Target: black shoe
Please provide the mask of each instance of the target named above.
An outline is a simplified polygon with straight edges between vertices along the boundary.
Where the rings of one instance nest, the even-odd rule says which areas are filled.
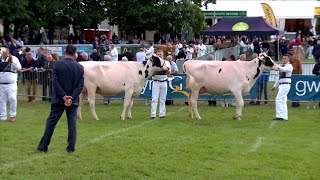
[[[165,116],[160,116],[160,118],[165,118]]]
[[[157,117],[151,117],[151,119],[155,119]]]
[[[284,120],[286,119],[280,118],[273,118],[273,120]]]
[[[71,150],[67,150],[67,153],[74,153],[74,149],[73,151]]]
[[[40,150],[36,149],[37,150],[32,151],[32,154],[45,153],[46,153],[48,152],[44,150]]]

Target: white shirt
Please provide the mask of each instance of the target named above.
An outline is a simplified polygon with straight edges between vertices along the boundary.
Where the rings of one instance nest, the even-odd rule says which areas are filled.
[[[22,67],[20,63],[18,58],[14,56],[12,56],[12,60],[13,62],[11,64],[11,71],[13,72],[0,72],[0,83],[12,83],[17,82],[18,74],[17,72],[21,70]],[[1,58],[1,62],[8,62],[9,57],[5,59]]]
[[[286,78],[280,78],[279,76],[279,79],[277,79],[274,85],[274,87],[278,87],[281,83],[291,83],[291,79],[293,68],[292,64],[288,63],[287,64],[283,64],[285,65],[279,67],[279,74],[284,73],[285,73],[285,77],[288,77]]]
[[[18,40],[17,39],[16,44],[22,47],[24,46],[24,43],[21,39],[20,41]]]
[[[154,53],[154,47],[152,46],[150,47],[149,48],[146,53],[146,58],[148,59],[152,58],[151,57]]]
[[[203,44],[199,45],[198,46],[198,57],[204,56],[206,52],[206,48],[207,49],[205,45]]]
[[[146,54],[147,53],[143,52],[140,51],[136,53],[136,58],[137,62],[141,62],[146,60]]]
[[[179,43],[175,45],[175,56],[178,56],[180,49],[181,48],[184,46],[180,43]]]
[[[116,47],[115,47],[112,49],[111,50],[109,54],[110,56],[110,61],[114,62],[112,61],[118,61],[118,51]]]
[[[193,52],[194,54],[194,49],[192,47],[188,47],[186,50],[187,54],[186,53],[186,58],[187,60],[191,60],[192,58]]]

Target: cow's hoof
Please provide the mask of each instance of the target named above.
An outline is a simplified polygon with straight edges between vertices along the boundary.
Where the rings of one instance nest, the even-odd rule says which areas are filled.
[[[133,118],[128,116],[127,119],[131,119]]]
[[[236,120],[241,120],[240,116],[234,116],[233,119]]]

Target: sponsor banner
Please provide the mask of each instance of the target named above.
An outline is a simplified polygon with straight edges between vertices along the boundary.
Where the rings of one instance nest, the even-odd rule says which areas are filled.
[[[291,100],[306,100],[310,101],[313,100],[320,100],[320,76],[306,75],[293,75],[292,78],[291,88],[289,92],[288,97]]]
[[[55,45],[25,45],[24,48],[27,47],[29,47],[34,58],[36,57],[37,49],[41,47],[48,49],[48,52],[49,54],[54,53],[58,54],[59,56],[63,56],[64,54],[65,49],[67,45],[65,44],[59,44]],[[76,47],[78,52],[87,52],[90,56],[91,54],[93,49],[93,45],[91,44],[80,44],[82,45],[78,44],[73,45]]]
[[[168,84],[167,99],[185,99],[189,96],[189,92],[186,88],[185,82],[186,80],[186,74],[177,74],[167,82]],[[146,83],[142,90],[142,91],[139,97],[136,98],[147,99],[151,99],[152,95],[152,79],[150,78]],[[199,96],[199,99],[203,100],[220,99],[234,99],[234,95],[206,95],[204,94]],[[244,95],[244,99],[255,99],[257,96],[257,87],[258,86],[254,85],[251,90],[249,95],[245,96]],[[118,95],[120,96],[110,96],[110,98],[116,98],[116,99],[125,97],[122,95]]]
[[[320,100],[320,76],[304,75],[293,75],[292,80],[291,89],[288,95],[288,100],[305,100],[307,101]],[[167,99],[185,99],[189,96],[189,92],[186,88],[185,83],[186,78],[186,74],[176,74],[171,80],[167,82],[168,86]],[[150,78],[145,85],[139,97],[136,98],[145,99],[151,99],[152,95],[152,79]],[[233,95],[207,95],[199,95],[199,100],[228,99],[235,99]],[[257,95],[257,82],[251,89],[249,95],[242,97],[245,99],[252,100],[256,99]],[[125,97],[122,95],[117,96],[113,96],[109,97],[119,99]],[[272,81],[268,83],[273,83]]]
[[[277,26],[277,22],[272,9],[267,3],[261,3],[265,16],[267,22],[272,25],[276,27]]]

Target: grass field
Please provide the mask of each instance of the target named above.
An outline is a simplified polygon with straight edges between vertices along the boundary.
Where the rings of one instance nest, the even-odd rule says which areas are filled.
[[[122,109],[121,102],[114,102],[106,107],[99,101],[96,108],[100,121],[92,120],[88,105],[84,105],[83,112],[84,120],[77,122],[78,131],[76,152],[72,154],[65,153],[67,137],[67,125],[65,115],[61,119],[54,133],[48,153],[35,154],[31,153],[36,147],[42,135],[50,106],[48,102],[29,103],[21,100],[18,103],[18,114],[16,123],[0,122],[0,179],[160,179],[316,179],[320,179],[320,109],[307,109],[305,103],[299,108],[289,108],[289,122],[272,121],[274,114],[274,104],[255,106],[245,106],[242,121],[235,121],[231,118],[235,111],[233,107],[226,108],[220,107],[208,107],[206,102],[200,102],[199,110],[203,120],[190,119],[187,115],[187,106],[182,106],[183,102],[176,101],[176,105],[167,107],[167,118],[150,120],[150,106],[146,106],[140,101],[135,101],[132,120],[120,121],[119,117]]]

